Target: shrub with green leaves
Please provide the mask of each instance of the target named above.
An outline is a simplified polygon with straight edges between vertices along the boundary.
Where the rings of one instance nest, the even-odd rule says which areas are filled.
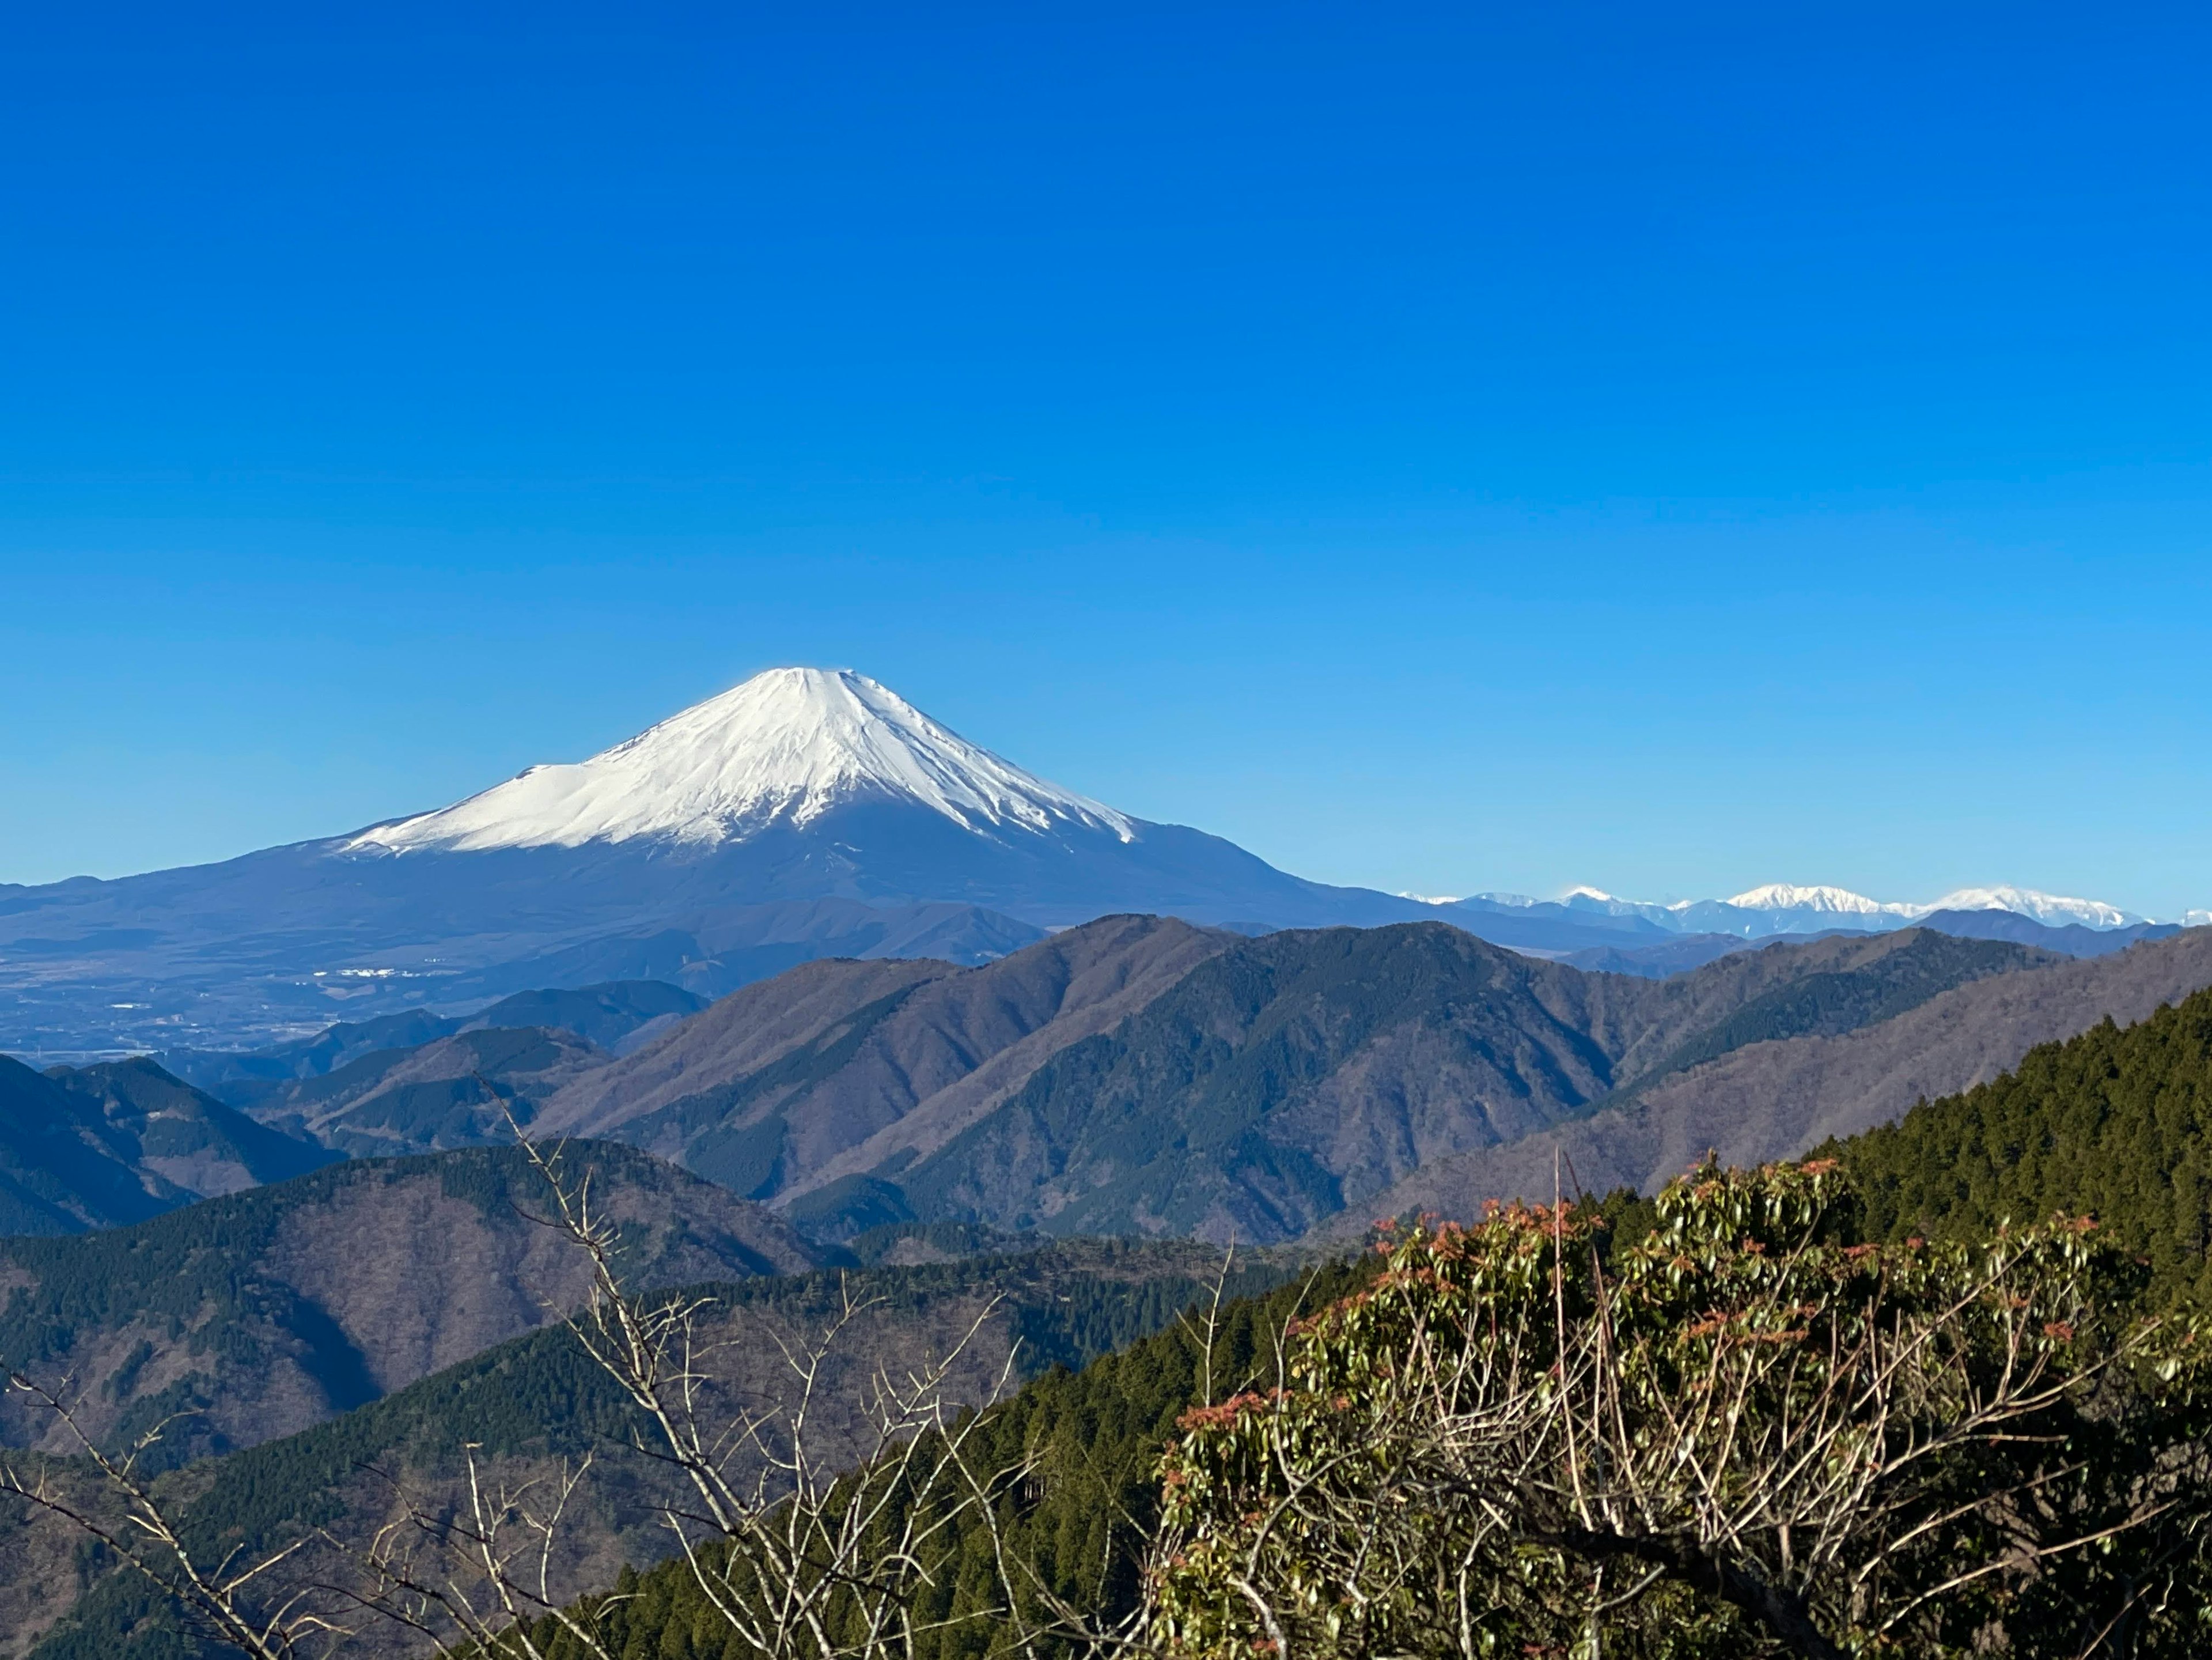
[[[2133,1313],[2142,1268],[2069,1219],[1975,1242],[1860,1242],[1852,1193],[1831,1162],[1735,1172],[1706,1166],[1659,1196],[1659,1226],[1641,1241],[1610,1240],[1596,1209],[1500,1207],[1476,1227],[1415,1228],[1385,1238],[1379,1275],[1291,1334],[1285,1385],[1192,1409],[1165,1458],[1154,1634],[1183,1657],[1945,1655],[2194,1654],[2212,1645],[2205,1537],[2212,1475],[2201,1440],[2211,1394],[2197,1327]]]

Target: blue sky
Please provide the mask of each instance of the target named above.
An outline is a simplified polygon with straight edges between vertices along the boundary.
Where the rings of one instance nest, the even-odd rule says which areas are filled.
[[[1722,894],[1764,880],[1837,881],[1892,898],[2008,880],[2168,913],[2212,903],[2212,240],[2205,22],[2172,9],[1838,8],[224,8],[219,15],[82,7],[11,19],[0,86],[0,881],[200,861],[444,802],[540,760],[576,758],[771,663],[853,665],[1020,763],[1146,816],[1204,825],[1305,875],[1436,893],[1595,884],[1649,897]]]

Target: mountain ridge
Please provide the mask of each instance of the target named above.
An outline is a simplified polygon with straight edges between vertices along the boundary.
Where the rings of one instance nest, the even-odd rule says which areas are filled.
[[[2116,953],[1961,985],[1876,1025],[1836,1036],[1809,1035],[1744,1047],[1656,1085],[1623,1104],[1513,1144],[1437,1160],[1374,1199],[1375,1215],[1423,1211],[1468,1218],[1488,1199],[1550,1198],[1555,1170],[1564,1166],[1572,1186],[1601,1194],[1620,1186],[1649,1194],[1712,1150],[1726,1162],[1745,1165],[1800,1155],[1808,1146],[1903,1117],[1919,1099],[1950,1096],[1998,1077],[2036,1046],[2071,1037],[2107,1018],[2133,1024],[2212,983],[2212,930],[2195,929]],[[1343,1234],[1349,1219],[1324,1233]]]
[[[0,1362],[46,1380],[72,1379],[88,1429],[98,1436],[133,1434],[173,1411],[193,1414],[175,1450],[216,1451],[294,1432],[562,1316],[588,1294],[588,1269],[555,1232],[528,1219],[544,1202],[544,1183],[520,1149],[507,1146],[386,1160],[356,1159],[99,1233],[0,1240]],[[811,1269],[818,1259],[780,1219],[711,1183],[628,1146],[575,1142],[562,1152],[570,1169],[593,1171],[595,1197],[623,1231],[623,1262],[640,1287]],[[69,1452],[68,1436],[15,1395],[0,1403],[0,1442]]]
[[[1625,898],[1591,886],[1575,887],[1551,902],[1514,894],[1480,894],[1441,903],[1455,908],[1531,915],[1557,914],[1607,920],[1618,927],[1642,922],[1665,934],[1709,933],[1752,938],[1850,929],[1873,932],[1927,925],[1931,917],[1990,914],[2016,915],[2051,928],[2106,932],[2156,926],[2151,920],[2103,902],[2065,897],[2008,885],[1957,889],[1927,903],[1879,901],[1838,886],[1768,883],[1723,899],[1657,903]],[[2188,926],[2193,913],[2168,927]]]
[[[586,1073],[538,1104],[536,1134],[611,1136],[679,1161],[835,1237],[884,1220],[963,1220],[1005,1228],[1154,1233],[1190,1226],[1261,1241],[1286,1237],[1438,1156],[1574,1117],[1632,1084],[1780,1031],[1834,1031],[1888,1015],[1970,977],[2050,967],[2065,959],[2003,942],[1965,941],[1923,930],[1748,949],[1668,981],[1582,972],[1505,950],[1438,922],[1241,937],[1161,918],[1109,916],[987,964],[814,963],[744,989],[627,1057]],[[1187,1216],[1151,1190],[1170,1178],[1214,1195]],[[1111,1098],[1131,1126],[1110,1132],[1100,1104]]]
[[[0,1055],[0,1234],[51,1235],[136,1223],[193,1201],[308,1171],[335,1156],[325,1148],[262,1125],[142,1058],[79,1068],[58,1067],[42,1073]]]

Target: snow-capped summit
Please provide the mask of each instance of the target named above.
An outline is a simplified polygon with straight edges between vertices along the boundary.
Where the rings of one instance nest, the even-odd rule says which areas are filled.
[[[647,837],[706,847],[748,838],[778,821],[802,828],[837,806],[876,798],[917,803],[979,835],[1006,830],[1107,831],[1126,844],[1133,836],[1133,822],[1111,808],[1034,776],[951,732],[877,681],[848,670],[770,669],[581,763],[538,766],[453,806],[374,827],[349,842],[349,851],[463,851],[623,842]]]
[[[1999,910],[2025,916],[2051,927],[2077,925],[2097,930],[2116,930],[2147,920],[2106,903],[2055,895],[2008,885],[1957,889],[1928,903],[1881,902],[1833,886],[1800,887],[1786,884],[1768,884],[1723,902],[1736,909],[1756,911],[1809,913],[1859,919],[1855,925],[1876,927],[1899,926],[1940,912]]]
[[[2008,885],[1956,890],[1928,904],[1906,908],[1916,916],[1942,911],[2003,910],[2023,915],[2050,926],[2078,925],[2101,931],[2129,927],[2147,920],[2103,902],[2058,896]]]
[[[158,1044],[240,1049],[283,1029],[408,1008],[477,1003],[518,990],[657,978],[714,997],[814,957],[918,957],[978,962],[1105,915],[1151,914],[1251,933],[1277,927],[1358,927],[1435,918],[1438,908],[1383,893],[1305,881],[1196,828],[1136,818],[1038,778],[951,732],[873,679],[849,671],[784,667],[761,674],[586,761],[538,767],[452,806],[197,867],[102,883],[14,891],[0,913],[0,1049],[21,1041],[9,992],[41,970],[15,941],[69,936],[134,944],[88,946],[77,1002],[87,1033],[115,1033],[116,983],[160,987],[143,1016]],[[261,942],[247,970],[236,952],[241,932]]]
[[[1724,903],[1742,909],[1768,911],[1802,911],[1852,916],[1905,915],[1911,913],[1910,906],[1884,903],[1832,885],[1802,886],[1784,883],[1771,883],[1725,899]]]

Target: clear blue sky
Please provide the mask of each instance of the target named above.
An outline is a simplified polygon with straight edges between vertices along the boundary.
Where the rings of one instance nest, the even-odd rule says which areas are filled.
[[[1837,881],[1893,898],[2006,879],[2165,912],[2212,903],[2212,47],[2200,10],[1853,4],[1831,7],[297,7],[15,9],[0,76],[0,881],[200,861],[444,802],[540,760],[576,758],[770,663],[857,666],[1012,759],[1139,814],[1203,825],[1306,875],[1436,893],[1593,883],[1649,897],[1726,893],[1761,880]]]

